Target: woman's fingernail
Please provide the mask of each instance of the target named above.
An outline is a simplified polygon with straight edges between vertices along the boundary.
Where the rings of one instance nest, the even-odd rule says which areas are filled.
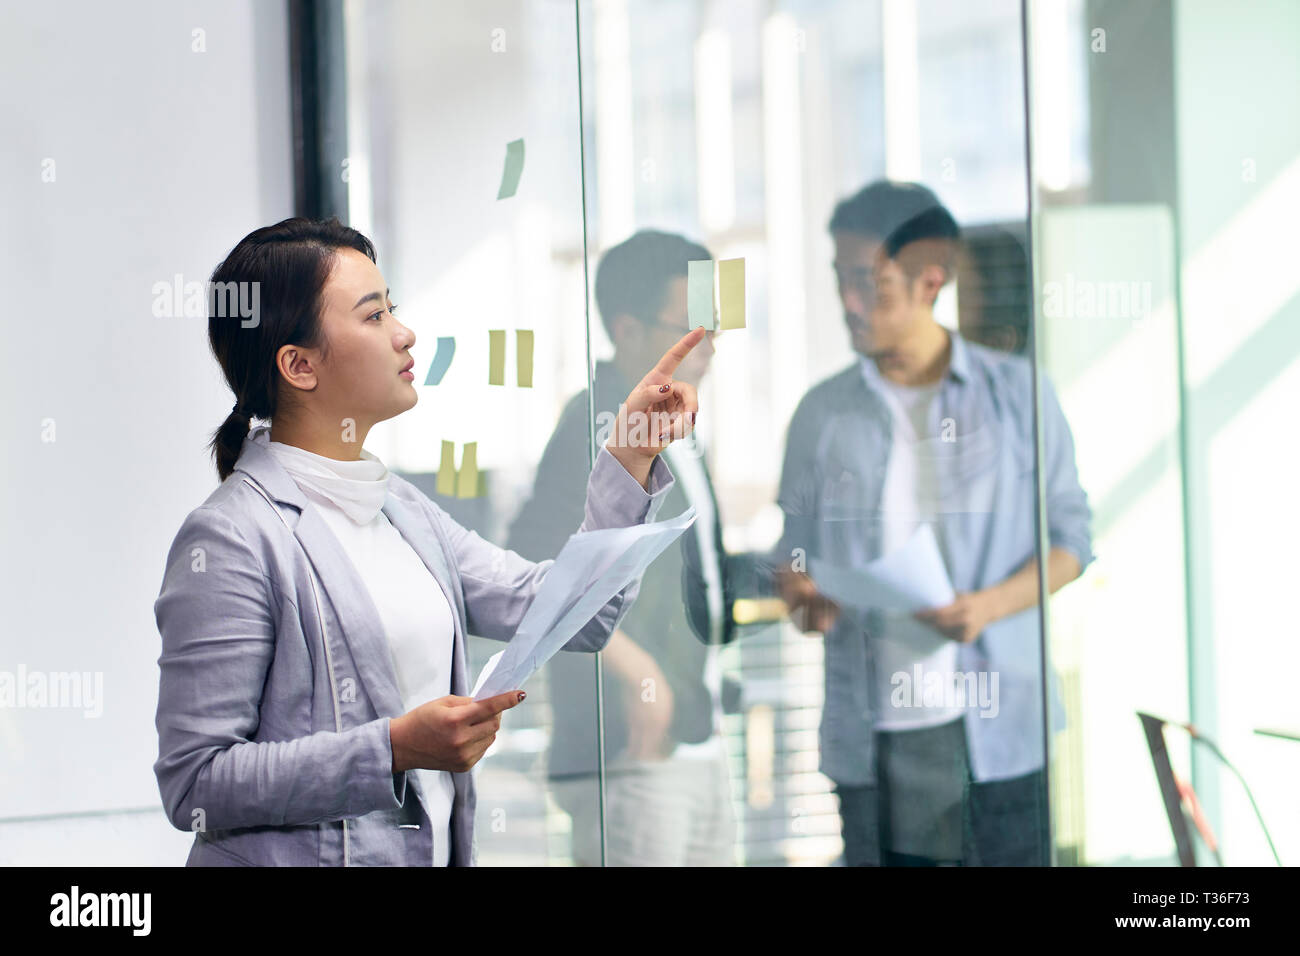
[[[662,393],[666,392],[670,390],[670,385],[666,384],[659,387],[659,392]]]
[[[690,412],[690,421],[692,425],[695,423],[696,419],[696,413],[692,412],[691,414]]]
[[[518,701],[523,702],[526,697],[526,692],[520,691],[518,695]]]

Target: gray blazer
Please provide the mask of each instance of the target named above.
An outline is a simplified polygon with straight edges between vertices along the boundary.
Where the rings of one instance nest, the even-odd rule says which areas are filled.
[[[186,865],[431,865],[432,827],[404,773],[393,773],[389,720],[403,713],[391,655],[378,611],[356,569],[323,518],[266,448],[248,438],[232,474],[184,520],[171,546],[155,615],[162,642],[157,716],[159,755],[154,767],[165,811],[175,827],[197,833]],[[466,668],[466,633],[508,642],[554,560],[533,563],[466,530],[408,481],[391,474],[383,513],[430,569],[454,611],[451,694],[468,696],[472,682]],[[588,480],[583,531],[653,521],[675,479],[661,455],[652,465],[648,494],[603,447]],[[472,773],[452,773],[455,791],[451,820],[451,865],[474,865],[475,784]],[[639,578],[618,594],[564,647],[569,651],[601,650],[639,592]]]

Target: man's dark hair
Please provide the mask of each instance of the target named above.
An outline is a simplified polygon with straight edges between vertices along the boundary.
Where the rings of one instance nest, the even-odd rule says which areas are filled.
[[[953,257],[961,233],[954,218],[931,190],[917,183],[877,180],[862,188],[859,192],[837,204],[829,223],[830,233],[851,233],[880,240],[888,257],[896,260],[901,249],[920,240],[939,240],[934,243],[938,256],[929,260],[939,262],[951,277],[953,270]],[[916,276],[920,262],[900,260],[908,276]]]
[[[613,321],[619,314],[627,314],[645,323],[653,323],[664,306],[668,286],[673,279],[687,277],[689,261],[710,260],[712,256],[708,249],[679,235],[644,229],[605,252],[596,270],[595,295],[600,318],[613,342]]]

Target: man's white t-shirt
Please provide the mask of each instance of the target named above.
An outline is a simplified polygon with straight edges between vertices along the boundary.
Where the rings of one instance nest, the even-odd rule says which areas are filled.
[[[958,665],[958,644],[905,612],[883,612],[883,631],[871,637],[875,650],[877,717],[876,730],[895,731],[937,726],[961,717],[963,712],[947,689],[953,686]],[[939,434],[929,434],[930,410],[938,395],[941,383],[919,386],[904,386],[881,379],[882,392],[893,418],[893,435],[882,495],[882,554],[887,554],[903,545],[921,523],[934,523],[941,508],[937,463],[942,458]],[[925,688],[935,687],[933,673],[941,674],[943,694],[931,693],[928,706]]]

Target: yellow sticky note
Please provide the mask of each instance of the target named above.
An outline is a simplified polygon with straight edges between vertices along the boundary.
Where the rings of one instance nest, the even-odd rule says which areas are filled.
[[[461,467],[457,478],[456,489],[456,496],[460,498],[473,498],[478,496],[478,471],[476,461],[476,442],[469,442],[464,445]]]
[[[745,328],[745,267],[743,258],[718,261],[719,300],[720,304],[720,329]]]
[[[517,366],[517,382],[519,387],[532,387],[533,379],[534,330],[516,330],[517,342],[516,350]]]
[[[506,330],[490,330],[489,367],[489,385],[505,385],[505,354]]]
[[[441,444],[441,456],[436,485],[437,494],[448,496],[456,495],[457,481],[454,453],[455,446],[453,442],[444,440]]]

